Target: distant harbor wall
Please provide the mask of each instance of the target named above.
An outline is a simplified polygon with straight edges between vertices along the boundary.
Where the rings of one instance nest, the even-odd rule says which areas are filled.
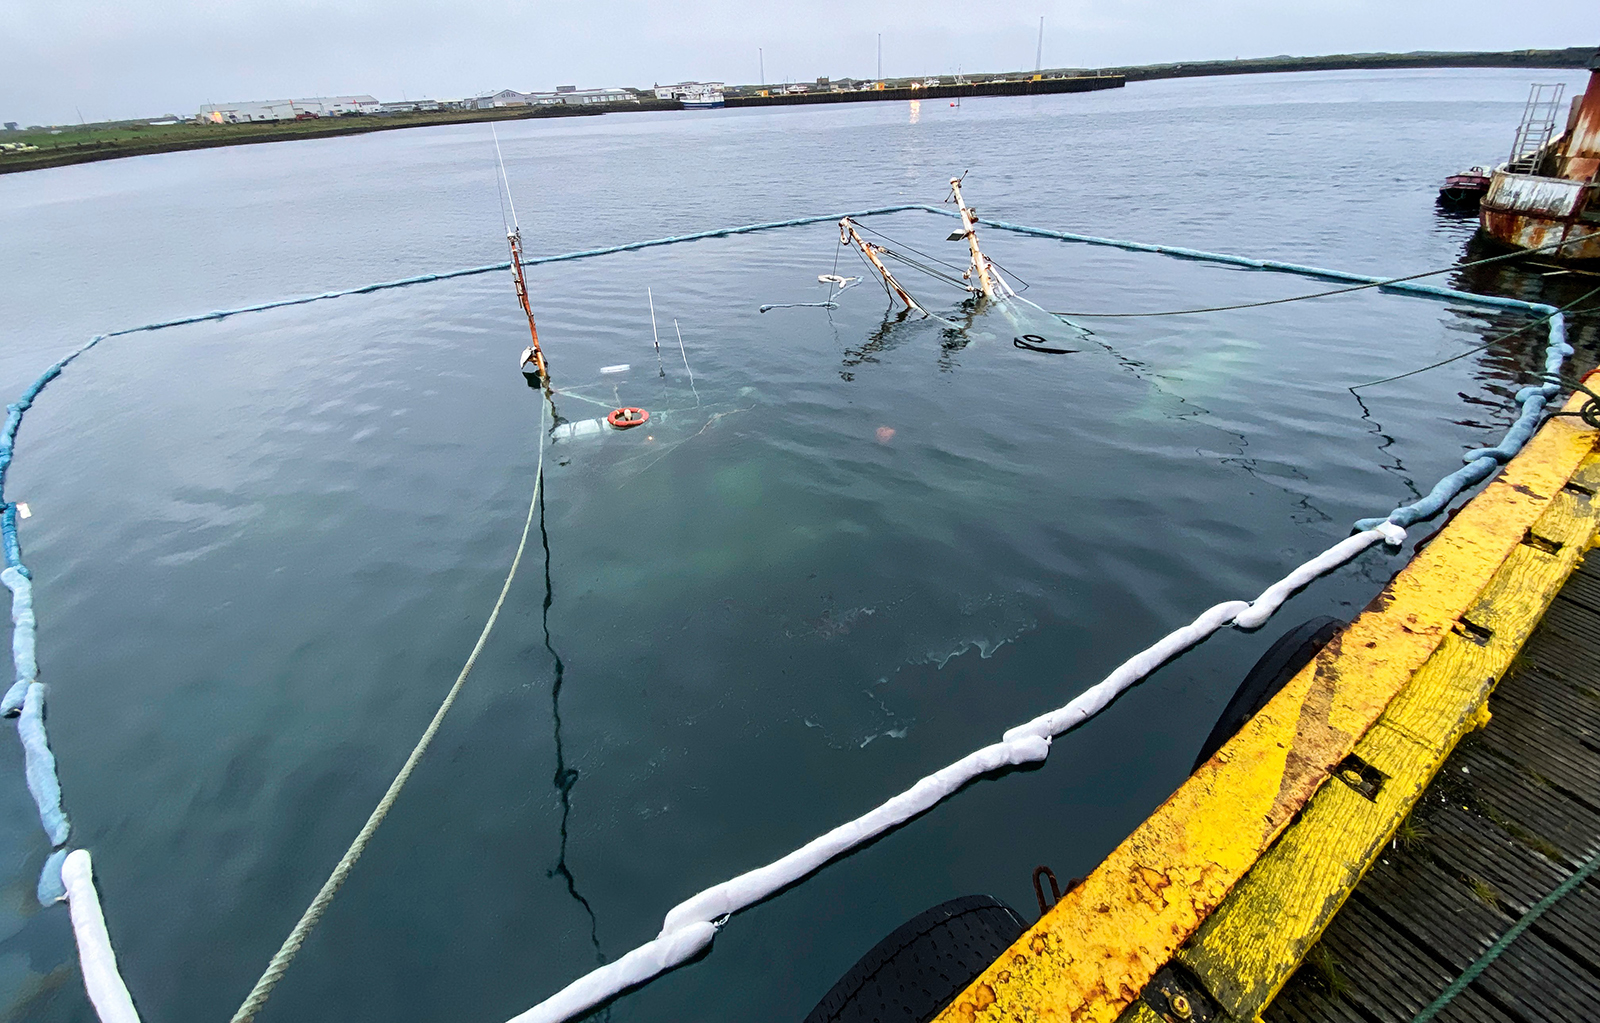
[[[979,82],[935,86],[776,94],[765,96],[726,96],[726,107],[751,107],[853,102],[896,101],[984,96],[1015,96],[1083,92],[1124,87],[1126,78],[1119,74],[1089,74],[1051,78]]]

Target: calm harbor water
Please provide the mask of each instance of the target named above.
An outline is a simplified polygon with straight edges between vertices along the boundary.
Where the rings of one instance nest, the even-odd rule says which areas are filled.
[[[957,293],[907,274],[916,295],[969,330],[890,316],[871,281],[841,295],[839,310],[757,308],[818,300],[839,251],[827,224],[535,268],[529,280],[567,421],[630,403],[653,411],[648,428],[550,445],[542,516],[500,626],[429,756],[262,1018],[502,1021],[656,933],[665,910],[697,889],[770,860],[1088,686],[1130,654],[1220,599],[1250,596],[1369,516],[1411,499],[1506,427],[1510,396],[1542,362],[1543,331],[1354,399],[1347,386],[1436,361],[1522,324],[1518,315],[1376,292],[1209,316],[1086,321],[1096,334],[1068,357],[1018,351],[1003,317],[962,310]],[[28,414],[7,492],[33,509],[21,533],[36,583],[52,739],[78,844],[91,849],[124,975],[147,1021],[216,1020],[232,1013],[403,760],[472,645],[505,574],[533,485],[541,404],[513,368],[526,336],[506,274],[495,274],[113,339],[70,368]],[[1474,224],[1433,209],[1443,175],[1504,157],[1530,78],[1519,70],[1270,75],[1149,83],[1097,95],[531,121],[500,127],[529,253],[557,252],[741,223],[943,198],[954,173],[983,215],[1027,224],[1384,274],[1414,272],[1462,259]],[[142,158],[0,177],[0,390],[12,395],[87,335],[167,317],[505,258],[488,129],[463,126]],[[1315,614],[1355,615],[1403,562],[1377,549],[1297,597],[1258,634],[1226,633],[1182,657],[1056,747],[1044,768],[980,783],[911,825],[730,922],[708,957],[614,1003],[612,1021],[799,1019],[860,954],[911,914],[956,895],[988,891],[1032,916],[1031,869],[1083,875],[1177,785],[1239,678],[1280,632]],[[1048,310],[1133,311],[1245,302],[1322,289],[1303,279],[989,232],[984,244]],[[31,892],[46,851],[11,737],[0,741],[0,1019],[90,1021],[64,909],[39,910]],[[1561,304],[1600,280],[1499,266],[1440,279],[1456,286]],[[947,219],[911,212],[869,222],[907,245],[958,256]],[[1577,366],[1600,358],[1595,317],[1576,315]],[[650,287],[665,342],[658,369],[644,289]]]

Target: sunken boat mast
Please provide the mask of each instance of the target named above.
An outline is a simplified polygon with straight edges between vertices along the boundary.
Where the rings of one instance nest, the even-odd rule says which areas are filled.
[[[997,266],[982,251],[976,233],[977,212],[965,203],[961,190],[961,178],[951,178],[951,198],[958,206],[962,223],[961,229],[950,234],[947,241],[967,241],[971,260],[960,281],[886,247],[872,243],[863,238],[852,218],[846,216],[840,220],[840,243],[855,247],[879,275],[890,294],[900,299],[908,309],[926,313],[925,309],[908,293],[885,264],[882,257],[886,255],[901,260],[976,294],[992,299],[1015,297],[1015,292],[1005,280]],[[944,263],[953,270],[960,269],[952,264]]]
[[[548,382],[547,367],[540,343],[525,276],[520,226],[496,130],[491,123],[491,130],[498,165],[497,190],[502,189],[502,214],[510,250],[510,266],[518,299],[527,319],[530,331],[531,343],[523,352],[519,362],[520,369],[531,385]],[[509,207],[509,220],[504,219]]]
[[[966,240],[970,251],[970,266],[963,276],[969,283],[969,290],[980,291],[987,298],[994,299],[1014,294],[985,254],[981,251],[976,232],[976,211],[965,203],[961,190],[961,178],[952,178],[950,182],[951,188],[951,198],[958,206],[962,222],[962,229],[951,234],[947,240],[952,241]],[[971,283],[975,276],[977,281],[976,288]]]
[[[536,323],[531,308],[523,265],[523,258],[519,226],[513,225],[507,232],[516,293],[529,325],[531,338],[531,343],[521,355],[520,366],[525,376],[539,381],[548,380],[547,369],[539,339]]]
[[[883,262],[881,256],[884,250],[863,238],[853,220],[848,216],[840,219],[840,242],[844,245],[854,245],[871,265],[881,276],[886,288],[903,302],[910,311],[926,312],[903,287]]]

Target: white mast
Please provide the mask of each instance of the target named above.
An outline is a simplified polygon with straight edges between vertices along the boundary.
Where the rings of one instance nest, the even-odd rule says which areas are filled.
[[[976,221],[975,211],[966,205],[960,189],[961,179],[953,177],[950,181],[953,197],[959,208],[963,227],[962,231],[952,234],[950,240],[965,239],[969,245],[971,260],[969,269],[965,275],[969,281],[976,275],[981,292],[991,300],[1011,291],[1002,280],[997,284],[998,275],[992,270],[990,262],[980,249],[975,229]]]

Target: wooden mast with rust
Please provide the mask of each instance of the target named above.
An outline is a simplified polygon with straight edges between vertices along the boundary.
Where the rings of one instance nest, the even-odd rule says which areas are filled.
[[[531,338],[531,345],[524,350],[520,364],[527,375],[537,375],[542,381],[548,377],[546,364],[540,343],[534,315],[531,308],[524,271],[520,232],[520,228],[514,224],[508,232],[512,268],[517,296],[527,319]],[[533,373],[527,369],[530,365],[534,367]]]
[[[878,254],[878,246],[862,238],[850,216],[840,220],[841,243],[855,246],[878,272],[882,277],[886,287],[906,305],[908,310],[925,311],[905,290],[891,272],[884,264]]]
[[[964,275],[969,282],[976,276],[978,281],[978,289],[989,299],[997,298],[996,276],[993,272],[988,259],[981,250],[976,236],[976,211],[967,206],[961,192],[961,178],[951,178],[950,183],[953,198],[958,206],[962,222],[962,231],[950,235],[950,240],[965,239],[969,246],[971,261],[968,271]],[[1003,281],[999,287],[1005,288]]]
[[[491,132],[494,139],[499,172],[497,188],[504,187],[503,197],[510,213],[506,229],[510,252],[510,266],[518,299],[527,319],[530,332],[531,343],[523,352],[518,364],[527,377],[544,382],[548,381],[548,373],[529,296],[524,270],[520,229],[496,129],[491,124]],[[503,221],[507,207],[502,207]]]

